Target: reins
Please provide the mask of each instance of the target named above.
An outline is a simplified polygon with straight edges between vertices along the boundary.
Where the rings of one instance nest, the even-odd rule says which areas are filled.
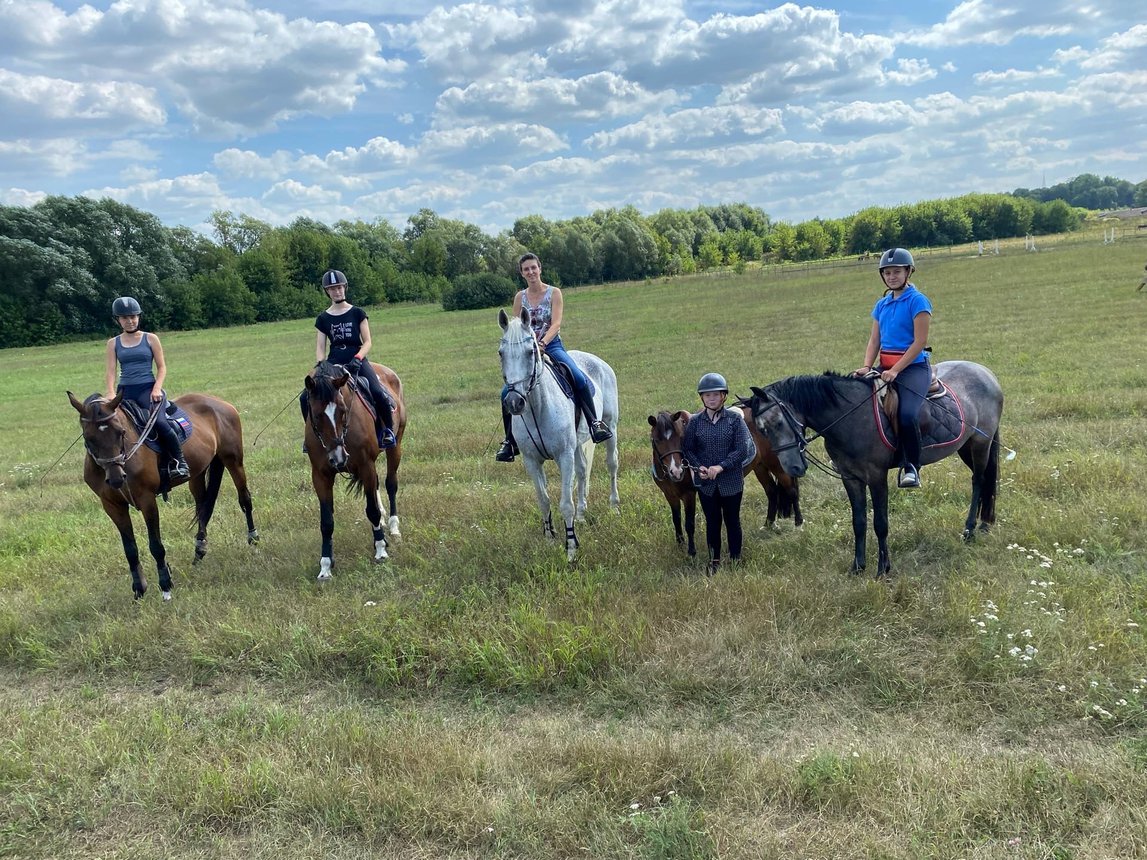
[[[507,394],[512,391],[518,394],[528,403],[531,395],[537,384],[540,375],[539,368],[543,363],[539,355],[540,347],[536,339],[531,336],[531,352],[533,360],[530,373],[526,380],[520,380],[512,383],[507,382]],[[530,441],[542,452],[544,459],[554,459],[545,444],[535,411],[531,405],[530,412],[534,423],[533,431],[523,415],[523,423]],[[525,391],[521,391],[518,387],[528,379],[528,384]],[[525,343],[526,338],[511,342],[515,345]]]
[[[125,451],[125,447],[122,435],[120,441],[120,453],[110,458],[98,458],[85,443],[85,448],[88,454],[96,464],[102,466],[115,465],[123,467],[135,454],[142,446],[153,429],[161,410],[159,402],[149,410],[149,417],[143,428],[141,428],[136,441],[129,451]],[[115,414],[114,412],[105,420],[98,420],[81,416],[80,423],[98,424],[107,424]]]

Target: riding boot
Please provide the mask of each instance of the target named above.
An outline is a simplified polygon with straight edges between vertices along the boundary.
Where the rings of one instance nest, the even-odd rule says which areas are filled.
[[[588,424],[591,439],[595,444],[603,442],[612,437],[613,433],[605,423],[597,418],[593,399],[586,388],[578,392],[578,400]]]
[[[185,478],[189,477],[189,468],[182,451],[182,445],[176,432],[164,415],[160,415],[157,420],[155,426],[161,446],[171,461],[169,468],[169,473],[172,478],[180,477]]]
[[[504,408],[502,411],[502,417],[505,433],[505,437],[495,456],[495,460],[499,462],[513,462],[519,451],[514,439],[512,431],[512,416]]]
[[[394,447],[397,443],[397,439],[393,429],[393,413],[389,399],[383,391],[371,389],[381,427],[379,434],[379,446],[384,450]]]
[[[898,479],[898,487],[907,489],[919,488],[921,484],[919,473],[919,465],[921,457],[921,444],[919,424],[913,421],[908,427],[901,425],[900,441],[903,458],[903,466]]]

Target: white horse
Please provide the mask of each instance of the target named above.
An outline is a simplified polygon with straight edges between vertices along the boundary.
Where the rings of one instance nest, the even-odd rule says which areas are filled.
[[[499,351],[503,377],[508,386],[504,405],[512,417],[513,434],[528,473],[533,481],[546,536],[556,540],[543,462],[551,459],[557,463],[561,479],[560,510],[565,521],[567,559],[572,562],[579,546],[573,522],[585,520],[588,484],[595,448],[584,420],[575,426],[575,406],[559,384],[553,368],[543,360],[542,350],[531,330],[529,313],[524,308],[519,316],[511,319],[503,309],[499,313],[499,323],[503,331]],[[570,350],[569,354],[595,385],[594,404],[599,417],[614,434],[604,442],[611,484],[610,505],[619,510],[617,429],[618,413],[618,391],[615,373],[608,364],[596,356],[582,351]],[[577,478],[576,507],[574,495],[574,474]]]

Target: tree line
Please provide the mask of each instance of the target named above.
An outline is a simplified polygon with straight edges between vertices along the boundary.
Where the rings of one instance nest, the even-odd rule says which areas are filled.
[[[720,267],[742,270],[748,263],[802,261],[877,252],[890,246],[921,248],[1079,229],[1086,213],[1063,199],[1042,200],[1018,191],[1013,194],[977,194],[892,207],[869,207],[842,219],[814,219],[796,224],[773,221],[762,209],[742,203],[663,210],[647,217],[631,206],[558,221],[529,214],[497,236],[423,208],[400,230],[385,220],[324,223],[302,217],[283,227],[224,210],[211,214],[211,236],[182,226],[166,227],[153,215],[112,199],[51,196],[29,207],[0,206],[0,348],[45,344],[110,333],[110,305],[115,296],[134,295],[144,307],[149,328],[183,330],[308,317],[327,305],[318,285],[322,272],[331,267],[346,272],[354,303],[440,302],[447,310],[508,304],[518,284],[515,261],[527,249],[540,255],[548,281],[565,286],[688,274]]]

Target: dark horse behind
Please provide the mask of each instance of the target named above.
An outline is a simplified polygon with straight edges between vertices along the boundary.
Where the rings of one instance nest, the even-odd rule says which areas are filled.
[[[161,538],[157,495],[162,489],[157,455],[141,441],[133,420],[121,405],[121,394],[109,401],[94,393],[81,402],[69,391],[69,401],[79,413],[86,454],[84,462],[84,478],[118,529],[132,577],[135,598],[142,598],[148,586],[139,565],[139,556],[129,508],[134,505],[141,512],[147,528],[150,551],[154,559],[164,600],[171,600],[171,572]],[[194,563],[198,563],[207,552],[207,527],[217,502],[224,468],[228,470],[237,489],[239,503],[246,517],[249,544],[258,541],[244,466],[242,428],[238,412],[231,404],[207,394],[187,394],[172,401],[188,412],[194,429],[182,448],[191,473],[188,481],[195,504],[197,525]]]
[[[824,439],[825,448],[844,484],[851,505],[855,550],[852,572],[866,570],[867,492],[872,497],[873,529],[878,541],[878,578],[892,569],[888,545],[888,472],[899,465],[899,453],[888,445],[873,406],[873,382],[827,372],[822,376],[791,376],[763,388],[753,387],[753,396],[746,401],[757,427],[766,434],[788,475],[803,476],[808,467],[806,427]],[[997,379],[985,366],[966,361],[946,361],[935,366],[938,378],[958,401],[945,397],[926,403],[922,417],[922,430],[926,432],[931,419],[958,417],[950,439],[923,447],[922,465],[933,463],[957,451],[972,473],[971,502],[964,529],[965,540],[973,540],[978,518],[980,531],[987,531],[995,521],[999,466],[999,430],[1004,397]]]
[[[689,464],[685,463],[682,449],[685,431],[691,415],[684,410],[673,413],[663,411],[648,417],[653,458],[652,475],[670,507],[678,545],[687,541],[688,556],[696,555],[695,533],[696,489]],[[765,491],[767,502],[766,525],[773,527],[778,516],[784,519],[793,518],[796,528],[804,525],[799,502],[799,480],[786,473],[766,437],[753,423],[749,409],[743,406],[742,411],[755,445],[755,457],[742,469],[745,476],[752,472]],[[682,507],[684,511],[684,530],[681,515]]]
[[[311,465],[312,483],[319,501],[321,546],[319,581],[329,580],[332,574],[334,517],[333,486],[338,473],[349,478],[348,490],[363,493],[366,503],[365,513],[371,525],[375,544],[374,561],[379,563],[388,557],[386,535],[382,525],[382,510],[376,461],[381,451],[375,429],[375,420],[343,365],[321,360],[305,379],[309,420],[305,423],[305,439]],[[375,373],[393,403],[393,428],[397,443],[385,451],[387,468],[385,482],[389,505],[388,527],[391,537],[401,537],[396,502],[401,449],[407,418],[401,381],[395,372],[384,365],[373,363]]]

